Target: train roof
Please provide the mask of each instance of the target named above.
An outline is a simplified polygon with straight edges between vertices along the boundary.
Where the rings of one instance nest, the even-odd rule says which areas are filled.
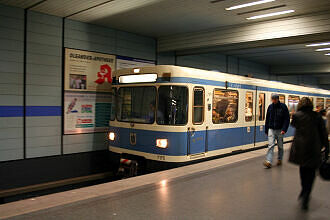
[[[123,75],[140,74],[153,73],[157,73],[158,77],[171,76],[169,77],[192,78],[197,79],[227,82],[239,84],[248,85],[278,89],[279,88],[283,90],[288,90],[301,91],[309,93],[322,94],[330,96],[330,91],[322,89],[305,86],[290,84],[277,81],[266,80],[255,78],[226,73],[216,71],[212,71],[193,68],[170,65],[157,65],[155,66],[150,66],[134,68],[125,69],[117,70],[115,74],[117,77]],[[139,69],[139,73],[134,73],[134,69]]]

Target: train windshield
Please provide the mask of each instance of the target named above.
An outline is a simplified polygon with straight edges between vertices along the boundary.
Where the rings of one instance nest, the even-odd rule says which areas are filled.
[[[123,87],[118,90],[117,97],[117,120],[124,122],[130,122],[150,124],[154,123],[155,119],[156,97],[156,88],[151,86],[145,86],[147,87],[140,86],[142,87]]]
[[[157,119],[157,123],[161,125],[184,125],[187,123],[188,113],[188,88],[183,86],[160,86],[158,90],[158,100]]]

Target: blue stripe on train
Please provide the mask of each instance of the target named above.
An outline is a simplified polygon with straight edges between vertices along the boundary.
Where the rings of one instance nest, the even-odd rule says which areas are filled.
[[[188,149],[187,145],[188,141],[188,132],[171,132],[153,131],[114,127],[110,127],[110,131],[114,131],[116,134],[116,140],[112,142],[110,140],[110,145],[113,146],[138,151],[156,154],[176,156],[188,155]],[[248,134],[246,126],[226,129],[208,130],[208,135],[207,146],[209,151],[250,144],[253,144],[254,140],[254,127],[250,127],[250,131]],[[205,151],[205,139],[195,138],[194,149],[190,149],[191,154]],[[169,147],[165,149],[156,148],[155,144],[157,138],[167,138],[169,142]],[[264,131],[260,131],[260,127],[258,125],[256,132],[256,142],[260,142],[267,141],[267,137],[264,133]],[[136,145],[130,145],[130,133],[136,133]],[[203,131],[197,131],[194,137],[205,137],[205,130]],[[290,128],[286,136],[292,136],[294,129]]]

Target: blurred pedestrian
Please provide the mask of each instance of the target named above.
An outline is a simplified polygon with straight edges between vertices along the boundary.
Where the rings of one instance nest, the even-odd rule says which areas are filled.
[[[300,171],[301,185],[302,189],[300,193],[299,198],[302,203],[302,209],[307,210],[308,208],[309,201],[312,188],[314,182],[316,169],[321,165],[321,149],[325,146],[326,156],[326,160],[328,155],[329,149],[329,145],[327,131],[326,131],[324,123],[320,114],[313,111],[313,104],[309,98],[305,97],[300,100],[298,104],[298,109],[297,113],[293,115],[291,125],[296,128],[294,137],[290,152],[289,161],[300,166]]]
[[[269,144],[266,159],[263,164],[267,168],[272,168],[273,153],[274,154],[275,141],[277,140],[278,150],[278,160],[277,165],[281,166],[283,157],[283,135],[287,132],[290,120],[289,112],[287,106],[279,101],[279,94],[273,94],[271,98],[272,98],[272,104],[270,104],[267,110],[266,120],[265,125],[265,132],[268,136],[268,140]]]

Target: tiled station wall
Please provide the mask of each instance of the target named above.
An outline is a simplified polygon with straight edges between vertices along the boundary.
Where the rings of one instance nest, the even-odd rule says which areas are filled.
[[[211,70],[215,70],[244,75],[251,74],[255,77],[269,79],[269,74],[267,66],[232,57],[227,57],[217,53],[174,57],[174,53],[170,52],[156,55],[156,40],[152,38],[76,21],[65,19],[64,24],[62,18],[29,11],[26,16],[27,31],[24,35],[24,10],[0,5],[0,149],[0,161],[9,161],[32,158],[36,158],[102,150],[107,148],[104,133],[69,135],[62,135],[62,52],[62,46],[72,48],[152,60],[156,60],[158,64],[173,64]],[[24,78],[24,67],[26,63],[26,74]],[[24,48],[24,40],[26,36],[26,48]],[[26,54],[26,62],[24,62],[24,54]],[[24,112],[26,117],[24,122]]]
[[[24,79],[23,75],[24,61],[23,55],[24,41],[24,14],[22,10],[13,8],[0,7],[0,86],[0,161],[22,159],[24,154],[23,149],[23,85]]]
[[[317,77],[310,76],[304,75],[298,75],[284,76],[278,75],[277,77],[276,75],[276,80],[288,83],[301,85],[312,86],[318,85],[318,81]]]
[[[151,60],[155,60],[156,43],[155,39],[89,24],[69,20],[65,20],[63,30],[63,19],[58,17],[43,14],[31,11],[27,11],[26,54],[26,76],[24,80],[24,10],[17,8],[0,5],[0,140],[0,161],[7,161],[75,153],[107,149],[104,133],[72,135],[62,135],[62,52],[62,46],[72,48],[132,57]],[[24,150],[24,96],[26,101],[25,110],[26,119],[25,124],[26,131],[25,146]],[[64,39],[62,33],[64,29]]]
[[[176,59],[174,53],[163,53],[158,56],[158,63],[163,64],[176,64],[176,65],[203,69],[224,72],[241,75],[250,75],[256,78],[267,79],[271,79],[270,71],[269,70],[269,66],[262,64],[257,63],[231,56],[227,56],[222,54],[216,53],[209,53],[193,55],[177,56]]]

